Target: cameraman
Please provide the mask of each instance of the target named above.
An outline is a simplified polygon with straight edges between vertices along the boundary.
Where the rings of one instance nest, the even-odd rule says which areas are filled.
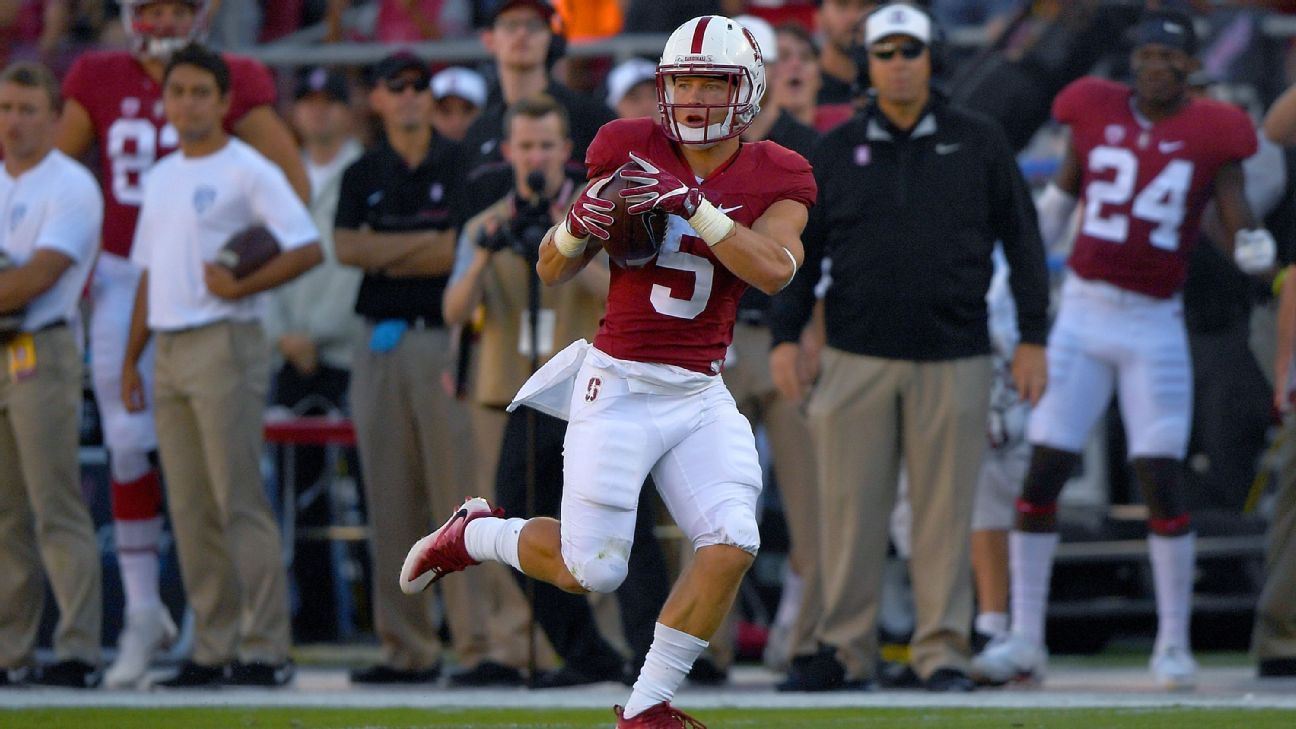
[[[460,236],[456,263],[442,303],[448,324],[469,323],[480,304],[480,335],[471,392],[475,408],[473,420],[482,453],[500,453],[495,485],[497,503],[511,516],[558,515],[563,478],[562,451],[566,422],[525,408],[509,415],[504,409],[534,369],[571,342],[597,332],[610,277],[606,264],[585,267],[574,286],[543,287],[534,272],[540,240],[582,188],[563,171],[572,151],[566,110],[551,96],[541,95],[516,101],[505,114],[502,152],[513,171],[514,189],[469,221]],[[602,681],[622,675],[622,659],[599,633],[586,597],[565,593],[545,583],[536,583],[534,607],[536,618],[566,665],[559,670],[532,679],[534,688],[555,687]],[[647,654],[655,611],[664,603],[666,588],[664,561],[652,535],[651,509],[642,511],[634,556],[657,564],[645,566],[646,579],[625,585],[618,594],[628,640],[637,654]],[[534,427],[534,496],[528,499],[528,427]],[[532,338],[529,323],[533,312],[539,323]],[[533,340],[538,357],[531,356]]]

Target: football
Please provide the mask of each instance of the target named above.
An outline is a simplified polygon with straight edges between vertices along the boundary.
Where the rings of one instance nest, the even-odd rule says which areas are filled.
[[[216,263],[229,269],[236,279],[241,279],[262,267],[280,252],[280,246],[272,233],[263,226],[253,226],[237,233],[230,238],[217,254]]]
[[[666,233],[668,215],[659,209],[638,215],[631,215],[626,210],[629,203],[619,195],[620,191],[637,184],[620,178],[620,170],[628,168],[638,168],[633,162],[627,162],[614,172],[612,177],[599,193],[599,197],[613,204],[615,209],[609,214],[615,222],[607,228],[610,238],[602,243],[612,261],[621,267],[630,269],[642,267],[656,256]]]

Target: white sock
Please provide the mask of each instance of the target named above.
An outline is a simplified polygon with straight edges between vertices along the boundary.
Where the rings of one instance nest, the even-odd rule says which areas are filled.
[[[158,546],[162,529],[163,519],[159,516],[150,519],[121,521],[114,521],[116,548],[126,604],[127,612],[151,609],[161,604],[159,589],[159,567]]]
[[[657,622],[654,632],[654,638],[643,667],[633,687],[631,695],[624,708],[623,717],[630,718],[662,702],[670,701],[701,652],[708,646],[708,642]]]
[[[470,522],[465,529],[465,546],[470,556],[476,560],[501,562],[521,571],[519,556],[519,541],[521,532],[527,521],[526,519],[514,518],[481,517]]]
[[[804,591],[804,580],[791,569],[789,565],[785,565],[783,573],[783,589],[772,625],[790,627],[794,625],[798,617]]]
[[[1152,565],[1158,620],[1156,647],[1157,651],[1173,646],[1187,649],[1190,645],[1189,632],[1195,564],[1195,534],[1190,533],[1176,537],[1168,537],[1150,534],[1148,538],[1150,559]]]
[[[1031,533],[1013,530],[1009,534],[1010,555],[1012,632],[1028,639],[1038,645],[1044,645],[1044,627],[1053,560],[1059,538],[1057,533]]]
[[[998,612],[977,613],[974,624],[975,631],[981,634],[992,638],[1000,636],[1008,631],[1009,624],[1008,613]]]

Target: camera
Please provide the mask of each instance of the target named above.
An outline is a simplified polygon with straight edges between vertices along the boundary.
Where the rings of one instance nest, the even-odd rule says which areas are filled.
[[[550,201],[544,196],[545,180],[541,171],[533,171],[527,175],[527,186],[536,193],[531,199],[517,198],[513,217],[491,235],[483,234],[477,245],[491,252],[508,250],[532,263],[538,262],[540,245],[545,234],[553,224],[549,213]]]

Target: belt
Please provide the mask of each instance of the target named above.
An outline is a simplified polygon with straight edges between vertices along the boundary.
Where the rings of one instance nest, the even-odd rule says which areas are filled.
[[[34,329],[30,333],[35,334],[40,333],[58,328],[67,326],[68,322],[65,318],[59,318]]]
[[[430,317],[421,316],[407,317],[394,316],[388,317],[377,317],[365,316],[366,323],[371,326],[386,321],[398,320],[403,321],[412,329],[441,329],[445,327],[444,321],[440,319],[434,319]]]

